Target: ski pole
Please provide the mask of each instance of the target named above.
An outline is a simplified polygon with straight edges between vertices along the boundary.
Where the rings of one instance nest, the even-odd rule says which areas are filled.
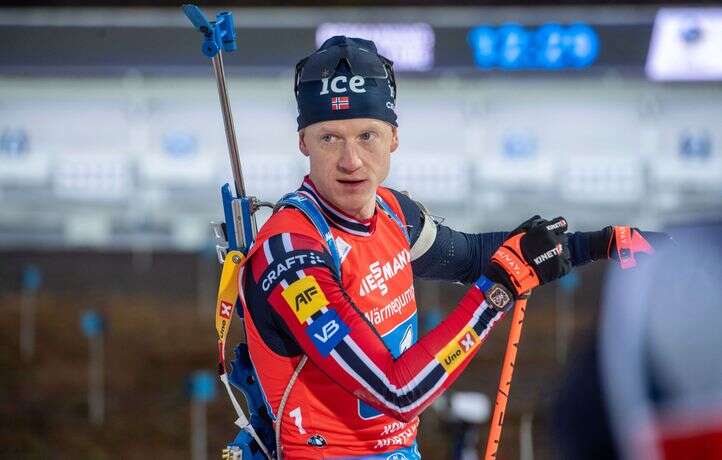
[[[484,460],[496,460],[500,443],[501,435],[510,389],[524,318],[526,306],[530,293],[524,293],[515,303],[511,327],[509,333],[495,404],[493,415],[491,421]]]

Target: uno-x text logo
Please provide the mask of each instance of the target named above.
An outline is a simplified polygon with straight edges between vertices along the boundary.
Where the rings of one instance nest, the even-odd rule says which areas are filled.
[[[436,355],[436,359],[440,363],[447,373],[451,373],[465,360],[468,355],[479,343],[479,337],[471,326],[469,326],[463,330],[447,345]]]
[[[473,336],[470,332],[467,332],[458,343],[461,348],[462,348],[464,352],[468,352],[474,345],[475,344],[475,340]]]

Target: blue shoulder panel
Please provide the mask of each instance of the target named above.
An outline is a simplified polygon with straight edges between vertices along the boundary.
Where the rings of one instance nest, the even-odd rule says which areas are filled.
[[[376,200],[379,205],[382,209],[399,227],[402,231],[406,237],[410,245],[410,241],[411,243],[410,237],[406,228],[399,217],[385,201],[377,194]]]
[[[335,241],[332,234],[329,226],[325,218],[322,213],[313,202],[297,193],[291,192],[282,197],[278,204],[285,206],[291,206],[296,208],[303,212],[306,216],[313,224],[326,242],[334,263],[334,270],[339,279],[341,279],[341,258]]]

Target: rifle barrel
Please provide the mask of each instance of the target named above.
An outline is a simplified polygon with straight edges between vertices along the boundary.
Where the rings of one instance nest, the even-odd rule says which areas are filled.
[[[226,84],[222,57],[222,53],[220,50],[212,59],[213,68],[216,77],[224,124],[229,153],[229,155],[237,197],[246,197],[246,193],[239,156],[237,142],[227,89]]]

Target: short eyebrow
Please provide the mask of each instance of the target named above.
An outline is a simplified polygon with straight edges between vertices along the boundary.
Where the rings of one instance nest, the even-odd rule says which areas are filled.
[[[361,134],[367,132],[371,131],[377,133],[381,132],[382,127],[376,124],[370,124],[361,129],[360,132]]]
[[[375,124],[369,124],[360,129],[355,135],[356,136],[360,135],[367,132],[373,132],[377,134],[381,132],[382,126]],[[339,137],[344,137],[344,134],[337,130],[333,128],[329,127],[324,127],[319,130],[318,136],[321,137],[327,135],[333,135]]]

